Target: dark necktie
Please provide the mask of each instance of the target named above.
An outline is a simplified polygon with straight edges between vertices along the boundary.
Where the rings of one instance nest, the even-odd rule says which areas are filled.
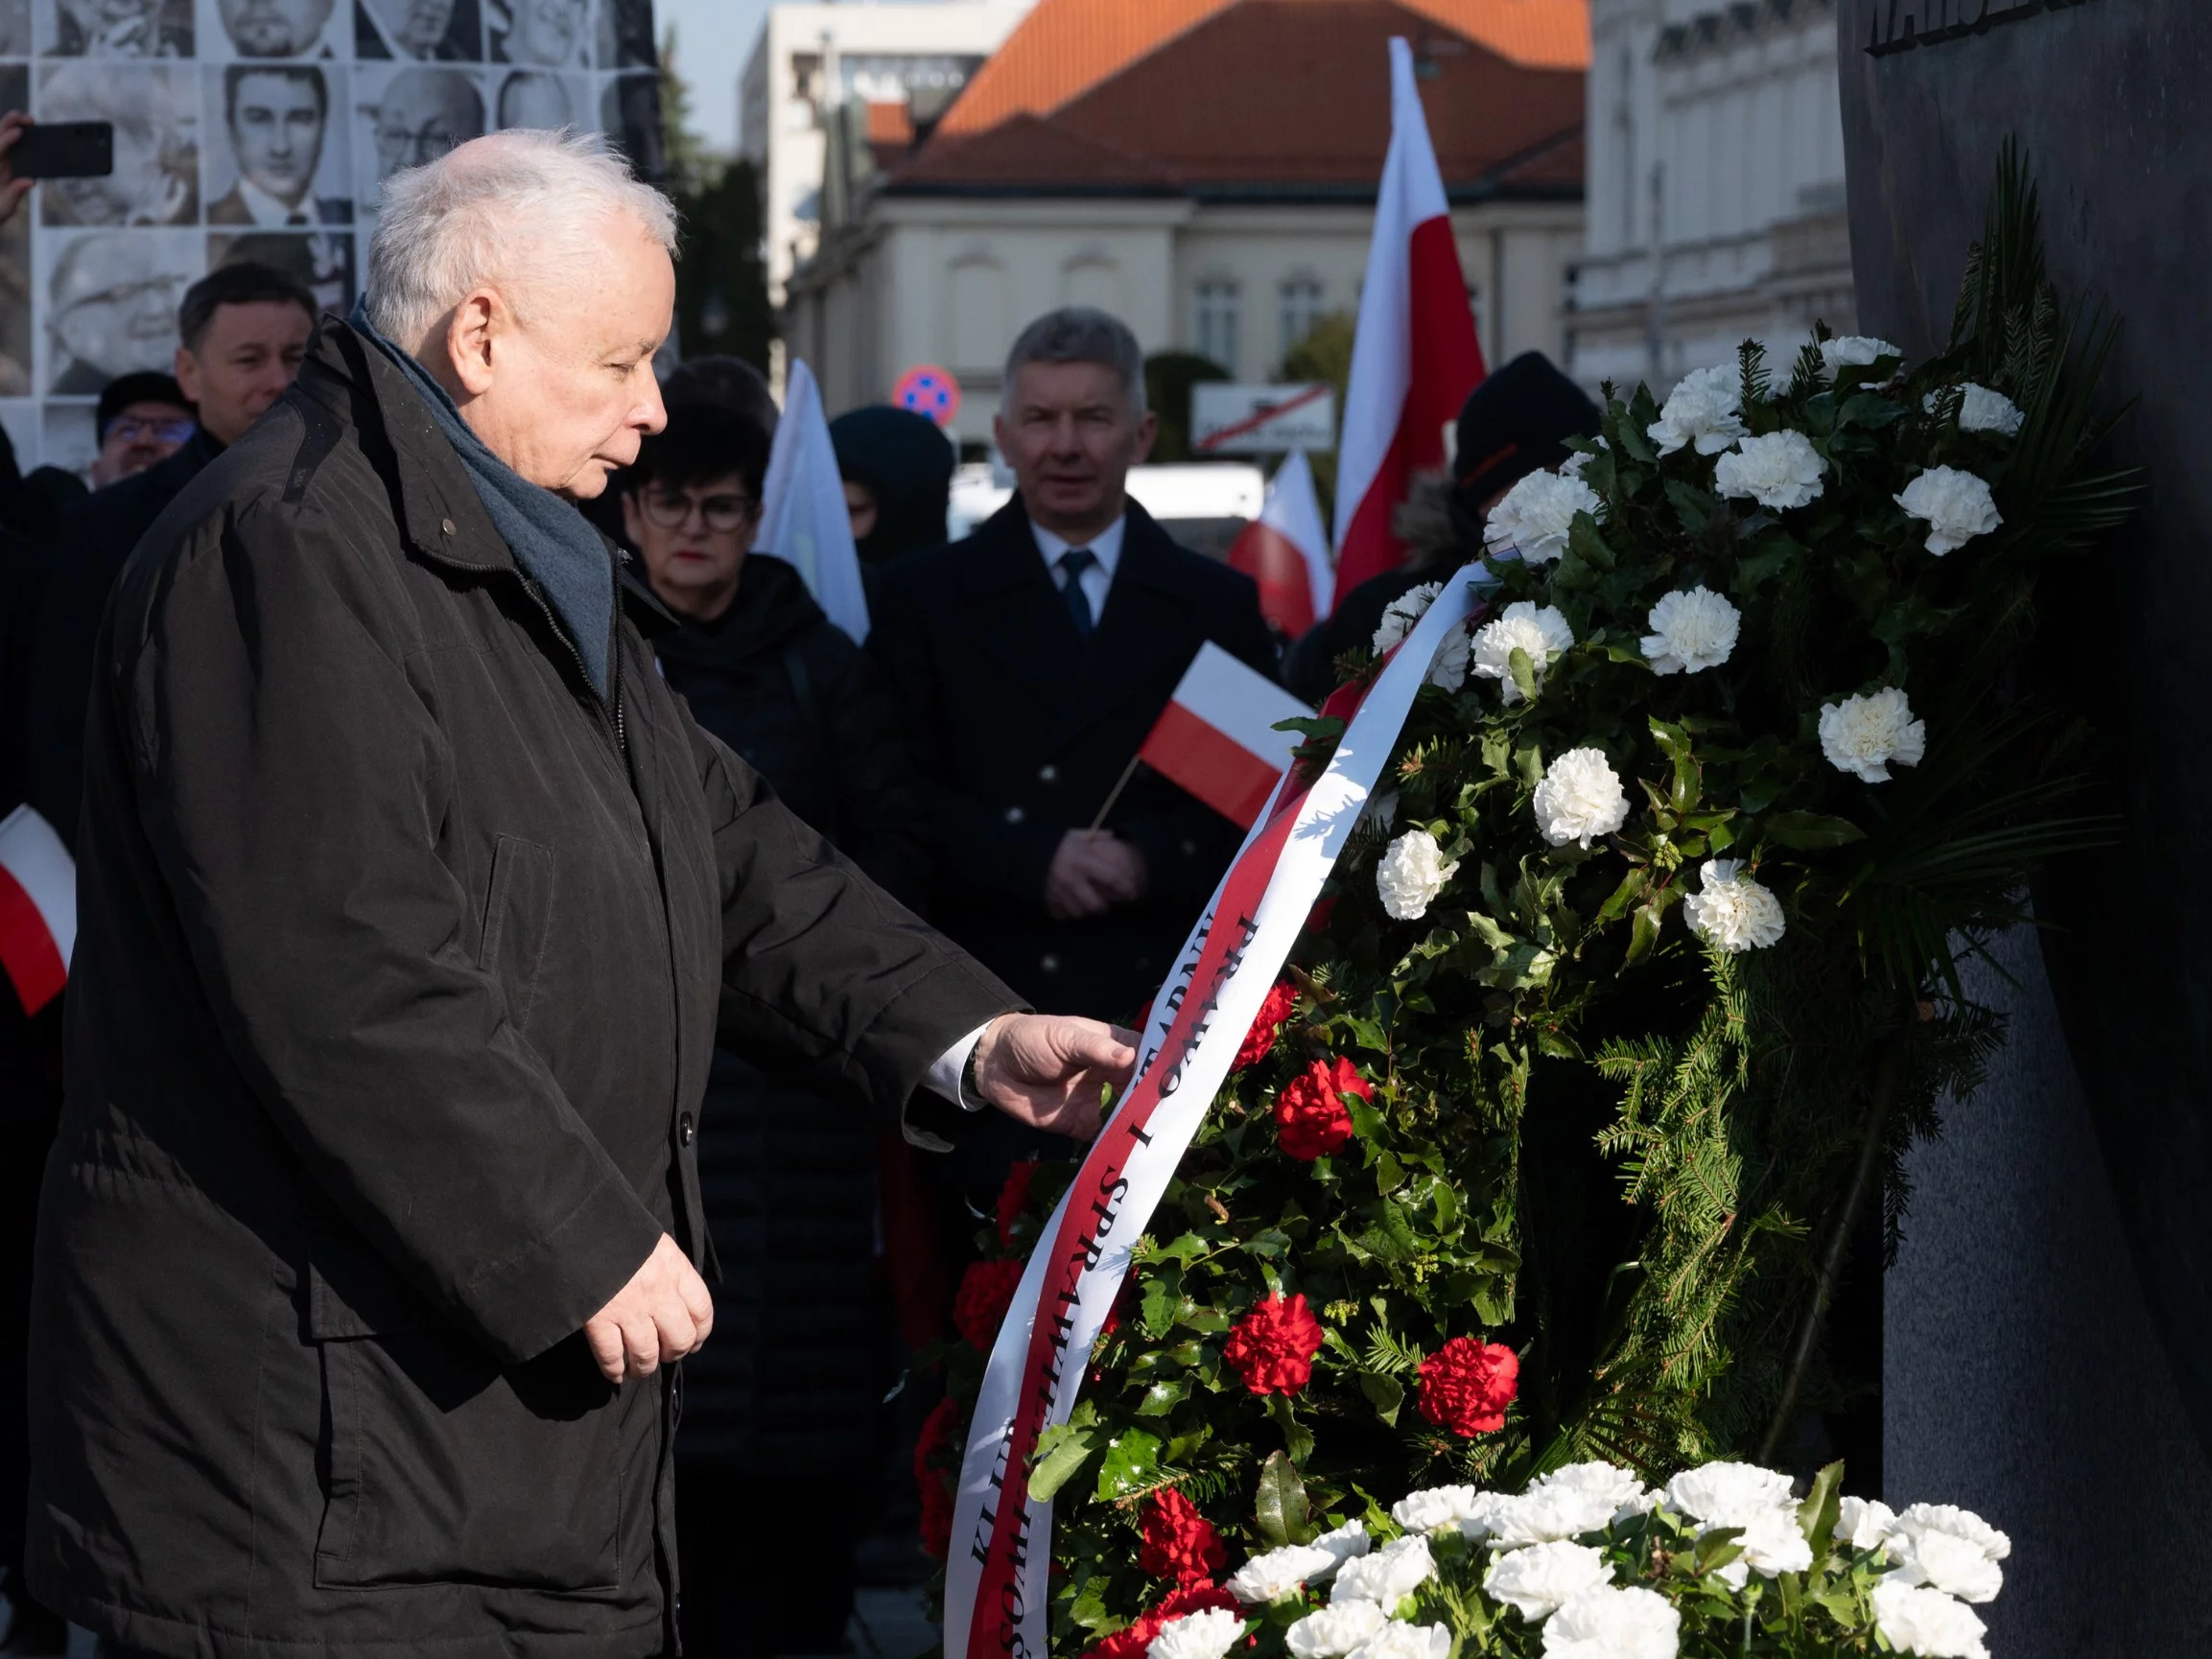
[[[1070,615],[1079,635],[1088,638],[1094,629],[1094,617],[1081,579],[1085,572],[1097,564],[1096,555],[1087,549],[1075,548],[1064,552],[1056,562],[1062,575],[1062,594]]]

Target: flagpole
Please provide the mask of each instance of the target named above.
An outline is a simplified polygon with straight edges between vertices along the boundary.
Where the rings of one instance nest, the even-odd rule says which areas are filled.
[[[1090,832],[1096,832],[1127,785],[1131,781],[1141,762],[1141,758],[1140,754],[1132,756],[1125,768],[1089,827]]]

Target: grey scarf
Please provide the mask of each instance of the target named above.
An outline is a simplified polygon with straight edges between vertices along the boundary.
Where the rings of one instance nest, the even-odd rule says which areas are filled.
[[[609,692],[609,664],[615,610],[614,564],[599,531],[567,501],[521,477],[494,455],[472,431],[446,391],[414,358],[383,337],[367,319],[365,303],[357,303],[349,322],[396,364],[423,397],[437,424],[451,442],[493,523],[523,571],[539,584],[575,646],[594,689],[604,699]]]

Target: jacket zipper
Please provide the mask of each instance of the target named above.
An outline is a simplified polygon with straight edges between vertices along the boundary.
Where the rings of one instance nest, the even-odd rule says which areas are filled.
[[[626,757],[626,734],[620,685],[620,650],[610,647],[610,689],[613,693],[611,721],[609,717],[609,703],[591,688],[591,677],[579,650],[547,599],[539,583],[532,577],[522,575],[523,586],[544,617],[548,625],[567,649],[579,677],[590,691],[603,730],[612,737],[619,753]]]

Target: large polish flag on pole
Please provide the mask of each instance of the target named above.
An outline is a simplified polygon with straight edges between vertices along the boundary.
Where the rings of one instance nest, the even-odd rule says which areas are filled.
[[[1334,597],[1403,562],[1404,546],[1392,532],[1391,518],[1417,473],[1446,465],[1445,432],[1486,373],[1451,229],[1447,198],[1417,88],[1411,49],[1404,38],[1390,40],[1393,123],[1358,316],[1340,442],[1335,520],[1339,535]]]
[[[804,361],[793,360],[788,372],[785,404],[772,443],[764,481],[762,512],[752,549],[793,564],[829,619],[858,643],[866,641],[870,620],[843,488],[817,383]]]
[[[1309,465],[1304,451],[1292,451],[1270,480],[1259,516],[1239,534],[1228,556],[1230,566],[1252,576],[1259,586],[1261,613],[1274,627],[1293,638],[1305,632],[1330,608],[1333,576],[1328,539]]]
[[[68,851],[47,821],[29,806],[20,806],[0,819],[0,970],[12,984],[26,1014],[35,1015],[63,990],[76,935],[75,869]]]

